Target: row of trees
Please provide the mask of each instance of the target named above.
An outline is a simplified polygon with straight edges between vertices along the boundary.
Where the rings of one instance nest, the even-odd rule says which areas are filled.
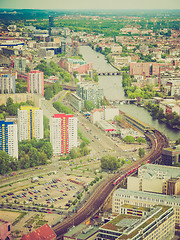
[[[136,140],[139,144],[144,143],[146,143],[146,141],[143,137],[139,137],[135,139],[135,137],[131,136],[126,136],[123,140],[127,143],[134,143]]]
[[[65,106],[60,102],[55,102],[54,101],[53,106],[58,112],[68,114],[74,114],[72,110],[66,106]]]
[[[33,140],[29,141],[28,140],[20,142],[18,146],[19,155],[18,159],[15,158],[10,156],[5,152],[4,151],[0,151],[0,174],[5,175],[3,174],[10,173],[13,171],[16,171],[20,169],[26,169],[30,167],[47,164],[47,160],[51,158],[53,154],[53,151],[51,143],[46,141],[42,139],[37,142],[34,138]]]
[[[163,122],[167,124],[169,126],[173,128],[177,128],[180,129],[180,118],[176,112],[171,113],[167,114],[164,114],[163,109],[159,107],[159,104],[154,104],[150,102],[146,102],[145,105],[145,106],[148,110],[149,111],[151,112],[151,116],[155,119],[158,119],[159,122]]]

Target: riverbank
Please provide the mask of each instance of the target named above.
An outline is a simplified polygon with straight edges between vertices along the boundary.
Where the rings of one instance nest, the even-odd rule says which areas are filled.
[[[152,118],[147,110],[142,107],[137,107],[136,105],[132,104],[124,104],[120,105],[116,105],[119,109],[128,114],[134,117],[147,124],[160,131],[165,135],[167,136],[169,140],[177,140],[178,137],[177,130],[171,129],[167,127],[164,123],[159,123],[157,119],[156,120],[152,119]],[[127,99],[124,95],[124,90],[122,86],[122,76],[99,76],[99,87],[103,89],[104,93],[104,95],[109,101]],[[112,72],[114,71],[114,67],[109,63],[108,63],[103,55],[94,51],[88,46],[81,46],[80,48],[80,52],[83,56],[86,62],[91,62],[93,63],[93,67],[96,71],[101,72]]]

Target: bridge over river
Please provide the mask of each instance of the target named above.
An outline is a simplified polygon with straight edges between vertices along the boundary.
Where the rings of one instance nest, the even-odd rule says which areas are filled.
[[[101,76],[115,76],[120,75],[122,74],[118,71],[114,71],[116,72],[98,72],[98,75]]]

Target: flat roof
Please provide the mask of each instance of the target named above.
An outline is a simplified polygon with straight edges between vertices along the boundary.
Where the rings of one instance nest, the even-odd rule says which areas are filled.
[[[113,196],[113,197],[120,194],[126,197],[127,195],[133,197],[135,199],[137,199],[136,196],[141,197],[143,200],[148,199],[148,201],[154,201],[154,203],[156,199],[159,199],[163,204],[163,202],[168,205],[168,204],[172,203],[176,203],[179,207],[180,205],[180,195],[170,196],[172,195],[166,195],[154,193],[138,191],[134,191],[125,189],[118,188],[120,189],[115,190]],[[157,205],[157,202],[156,203]]]
[[[69,237],[77,239],[86,239],[88,238],[97,232],[98,232],[99,228],[100,227],[94,226],[89,226],[84,224],[80,224],[80,225],[72,227],[65,235],[64,233],[64,237]]]
[[[180,178],[180,168],[176,167],[167,166],[163,165],[150,164],[146,164],[146,165],[141,166],[138,171],[138,175],[139,174],[139,170],[145,170],[145,172],[143,172],[143,178],[150,178],[158,176],[158,178],[162,177],[163,178]]]
[[[158,222],[159,220],[161,225],[161,222],[159,218],[163,216],[163,214],[167,212],[167,214],[171,212],[172,214],[172,207],[158,205],[154,207],[154,208],[147,212],[148,213],[144,216],[138,217],[140,216],[135,216],[128,214],[121,214],[119,215],[115,218],[107,223],[104,224],[100,229],[105,231],[106,230],[111,232],[118,232],[119,234],[118,240],[119,239],[130,239],[139,234],[142,229],[145,233],[145,228],[147,227],[155,221],[157,223],[157,227],[159,226]],[[133,209],[134,205],[129,205]],[[126,208],[127,207],[123,205],[122,207]],[[166,217],[165,215],[164,218]]]

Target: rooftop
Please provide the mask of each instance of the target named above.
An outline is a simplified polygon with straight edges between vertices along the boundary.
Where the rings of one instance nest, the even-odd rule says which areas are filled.
[[[143,178],[150,178],[155,177],[164,179],[165,178],[180,178],[180,168],[176,167],[167,166],[161,165],[150,164],[146,164],[146,165],[141,166],[138,171],[138,176],[140,172],[141,174],[142,172]]]
[[[149,202],[152,201],[157,203],[158,201],[156,200],[159,200],[159,202],[169,205],[172,203],[176,204],[176,205],[180,206],[180,196],[178,195],[173,196],[169,195],[165,195],[161,194],[146,192],[138,191],[134,191],[120,188],[115,191],[113,196],[118,196],[123,195],[125,197],[130,197],[136,199],[138,198],[146,200],[148,199]]]
[[[94,234],[98,232],[99,228],[100,227],[94,226],[88,226],[84,224],[81,224],[75,227],[73,227],[63,236],[77,239],[86,239],[90,237]]]
[[[119,232],[120,235],[118,239],[130,239],[137,235],[137,234],[142,231],[144,232],[148,229],[145,228],[150,228],[150,225],[155,221],[156,223],[159,222],[158,224],[161,224],[161,220],[170,214],[171,217],[173,213],[172,207],[164,206],[155,206],[152,210],[144,208],[144,210],[148,213],[144,216],[140,217],[127,214],[123,214],[119,215],[115,218],[102,226],[100,229],[105,230],[109,230],[114,232]],[[133,205],[129,205],[128,204],[129,208],[133,209],[134,207]],[[127,205],[123,205],[122,208],[127,208]]]

